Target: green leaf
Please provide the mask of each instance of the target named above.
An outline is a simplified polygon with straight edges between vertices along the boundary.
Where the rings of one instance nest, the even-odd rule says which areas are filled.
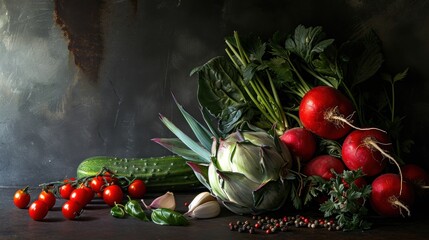
[[[165,117],[161,115],[160,114],[160,118],[164,125],[172,131],[186,146],[200,156],[206,163],[210,163],[210,159],[211,155],[210,151],[206,149],[193,140],[189,137],[182,131],[178,128],[170,121]]]
[[[159,225],[180,226],[185,226],[189,224],[189,222],[187,218],[180,213],[172,210],[170,209],[163,208],[159,208],[154,210],[153,210],[151,214],[151,220],[155,223]]]
[[[200,67],[193,70],[191,74],[198,73],[199,78],[198,81],[198,90],[197,95],[199,104],[213,116],[219,120],[219,129],[224,129],[227,131],[245,121],[250,121],[253,115],[247,113],[253,104],[247,101],[240,81],[241,77],[240,73],[229,60],[223,57],[217,57],[212,59]]]
[[[240,173],[223,171],[217,170],[217,174],[221,180],[221,184],[220,185],[221,189],[225,189],[223,192],[226,194],[229,200],[236,203],[240,205],[249,206],[253,206],[254,204],[253,191],[259,188],[259,184],[254,182],[247,178],[244,174]]]
[[[191,162],[187,162],[187,163],[192,169],[197,178],[205,187],[211,191],[211,187],[209,183],[208,170],[208,166],[206,165],[198,164]]]
[[[286,40],[285,44],[285,48],[291,52],[295,53],[298,56],[302,58],[305,62],[310,63],[312,60],[315,53],[319,53],[323,52],[326,48],[332,44],[334,40],[332,39],[325,39],[325,34],[320,26],[314,27],[305,28],[303,25],[299,25],[295,30],[294,34]]]
[[[182,157],[190,161],[195,162],[206,163],[206,159],[203,158],[198,154],[185,145],[180,139],[176,138],[153,138],[151,140],[159,144],[173,153]]]
[[[176,104],[185,119],[195,135],[199,141],[206,149],[210,149],[212,144],[212,140],[213,134],[208,130],[192,116],[184,109],[182,105],[180,105],[175,97],[173,97]]]
[[[396,74],[393,78],[393,82],[396,83],[398,81],[405,79],[408,73],[408,70],[410,69],[406,68],[403,72]]]
[[[270,181],[262,185],[253,193],[254,199],[255,204],[254,204],[257,209],[274,211],[282,207],[286,199],[288,194],[287,194],[290,188],[286,186],[282,180],[275,181]],[[276,205],[278,207],[271,208]],[[273,202],[277,203],[279,204],[273,204]]]

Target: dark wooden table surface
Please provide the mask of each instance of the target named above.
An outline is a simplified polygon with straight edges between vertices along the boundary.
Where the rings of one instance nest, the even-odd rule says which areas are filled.
[[[17,188],[0,188],[0,239],[101,239],[105,240],[112,239],[147,239],[151,240],[162,239],[201,239],[205,240],[216,239],[337,239],[387,239],[392,240],[429,239],[429,219],[424,211],[417,211],[413,217],[405,219],[386,219],[378,217],[370,218],[374,224],[372,230],[347,232],[339,231],[329,231],[324,228],[299,228],[291,227],[289,231],[276,233],[268,235],[260,232],[255,234],[241,233],[229,230],[228,223],[239,221],[255,221],[249,216],[237,216],[223,208],[221,214],[218,218],[202,220],[192,220],[190,226],[162,226],[149,222],[142,222],[132,218],[118,219],[111,216],[109,208],[99,200],[95,200],[87,206],[84,212],[78,220],[67,220],[62,216],[61,207],[64,200],[58,199],[54,209],[50,211],[43,221],[34,221],[29,217],[27,209],[17,209],[13,204],[12,197]],[[185,202],[190,202],[195,194],[176,194],[177,211],[186,211]],[[33,196],[37,196],[38,190],[33,190]],[[151,201],[150,197],[147,201]]]

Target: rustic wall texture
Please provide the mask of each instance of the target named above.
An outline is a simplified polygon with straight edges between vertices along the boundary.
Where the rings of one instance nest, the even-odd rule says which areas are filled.
[[[158,112],[185,126],[172,100],[171,91],[191,113],[198,113],[196,98],[197,80],[189,75],[190,71],[215,56],[223,53],[223,38],[237,29],[241,34],[254,33],[263,36],[269,36],[276,31],[290,32],[299,24],[310,26],[320,25],[333,38],[344,40],[371,27],[381,38],[386,57],[386,66],[393,74],[410,67],[409,77],[399,86],[399,110],[406,115],[406,133],[416,141],[409,160],[419,162],[428,167],[428,142],[424,135],[428,133],[429,113],[429,103],[427,95],[429,88],[429,0],[334,0],[330,1],[310,0],[299,1],[285,0],[246,1],[230,0],[118,0],[114,1],[80,0],[73,1],[57,0],[19,1],[1,0],[0,8],[0,186],[36,185],[40,183],[74,176],[77,165],[85,158],[95,155],[106,155],[130,157],[144,157],[170,154],[149,139],[171,135],[158,119]]]

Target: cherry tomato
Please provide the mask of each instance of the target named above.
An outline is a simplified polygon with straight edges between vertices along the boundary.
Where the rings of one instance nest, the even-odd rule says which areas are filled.
[[[102,192],[104,187],[105,187],[105,182],[102,176],[96,176],[91,180],[90,185],[91,189],[96,193],[98,193]]]
[[[146,186],[144,181],[139,179],[135,179],[128,187],[128,193],[131,198],[136,198],[140,199],[143,198],[146,192]]]
[[[69,200],[72,200],[78,203],[83,207],[88,204],[91,199],[91,197],[88,192],[83,188],[78,188],[74,190],[73,190],[70,196]]]
[[[28,192],[28,187],[25,187],[25,188],[17,190],[14,195],[14,199],[13,199],[15,206],[22,209],[27,207],[30,202],[30,198],[31,198],[29,193]]]
[[[116,184],[118,183],[118,179],[114,177],[110,176],[113,175],[109,172],[105,172],[103,176],[104,180],[109,184],[111,185]]]
[[[83,206],[79,203],[73,200],[68,200],[67,202],[63,204],[62,209],[62,213],[65,218],[72,220],[78,217],[82,214],[83,210]]]
[[[45,202],[47,204],[48,208],[48,209],[52,209],[56,202],[56,198],[54,194],[50,191],[45,189],[39,194],[39,200],[41,200]]]
[[[49,210],[48,205],[43,201],[38,199],[31,204],[29,208],[29,214],[32,219],[38,221],[44,219],[47,214]]]
[[[68,183],[67,183],[63,185],[59,188],[59,192],[62,198],[65,199],[69,199],[70,197],[70,195],[75,188],[72,184]]]
[[[104,202],[110,206],[114,206],[116,202],[117,203],[121,203],[123,199],[123,193],[121,188],[117,185],[111,185],[107,187],[106,187],[103,192],[103,198]]]
[[[90,187],[83,185],[78,188],[80,188],[84,189],[87,193],[88,197],[87,204],[91,202],[95,195],[95,194],[91,187]]]

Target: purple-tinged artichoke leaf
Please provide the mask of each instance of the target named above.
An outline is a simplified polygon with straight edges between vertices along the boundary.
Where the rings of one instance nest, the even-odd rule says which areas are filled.
[[[182,157],[189,161],[201,163],[206,163],[206,160],[196,153],[187,147],[180,139],[176,138],[153,138],[152,141],[157,143],[167,149],[173,153]]]
[[[167,118],[161,115],[160,114],[160,119],[164,124],[172,133],[176,135],[176,137],[180,139],[188,148],[200,155],[203,160],[204,158],[206,163],[210,163],[210,159],[211,155],[210,151],[202,146],[198,143],[196,142],[188,136],[175,125]]]
[[[197,164],[193,162],[187,162],[187,164],[191,167],[194,172],[194,173],[197,178],[207,189],[211,191],[211,187],[208,181],[208,169],[209,167],[207,165]]]

